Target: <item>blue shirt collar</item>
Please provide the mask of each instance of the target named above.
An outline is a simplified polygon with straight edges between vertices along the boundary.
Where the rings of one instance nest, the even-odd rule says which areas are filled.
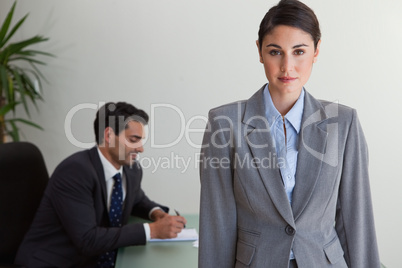
[[[298,99],[289,112],[285,116],[285,117],[296,131],[298,134],[300,131],[302,118],[304,106],[304,101],[305,91],[303,87],[300,95]],[[269,124],[271,127],[274,123],[281,115],[274,105],[268,88],[268,83],[264,89],[263,95],[264,97],[266,116]]]

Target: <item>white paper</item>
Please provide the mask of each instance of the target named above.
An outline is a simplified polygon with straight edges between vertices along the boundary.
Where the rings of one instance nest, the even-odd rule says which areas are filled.
[[[198,240],[198,234],[196,229],[194,228],[184,228],[178,235],[176,238],[166,239],[150,239],[149,242],[164,241],[193,241]]]

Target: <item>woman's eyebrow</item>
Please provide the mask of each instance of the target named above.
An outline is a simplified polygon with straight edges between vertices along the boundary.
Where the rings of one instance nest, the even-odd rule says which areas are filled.
[[[293,46],[293,49],[303,47],[307,47],[309,46],[303,43],[301,44],[300,44]]]
[[[280,49],[282,49],[282,47],[276,44],[272,43],[270,44],[269,44],[265,47],[274,47]],[[303,47],[307,47],[309,46],[303,43],[301,44],[299,44],[292,47],[293,49]]]
[[[265,47],[274,47],[280,49],[282,49],[279,45],[271,43],[272,44],[269,44]]]

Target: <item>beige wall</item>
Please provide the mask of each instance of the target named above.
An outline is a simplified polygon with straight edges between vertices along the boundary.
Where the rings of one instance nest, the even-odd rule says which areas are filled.
[[[181,137],[176,145],[165,148],[157,148],[148,140],[143,158],[145,169],[144,187],[149,196],[185,213],[197,213],[199,203],[199,188],[198,170],[195,166],[199,149],[191,144],[199,144],[203,133],[192,133],[186,138],[185,129],[203,128],[208,110],[214,106],[249,97],[267,81],[259,61],[255,44],[259,23],[265,12],[277,1],[247,0],[150,0],[146,1],[132,0],[68,0],[27,0],[18,2],[16,17],[31,13],[19,37],[24,38],[38,32],[52,39],[40,47],[58,55],[42,70],[49,80],[44,89],[45,102],[39,104],[40,112],[33,112],[33,119],[45,128],[44,132],[29,128],[22,128],[27,139],[38,145],[44,154],[50,173],[63,158],[80,149],[70,141],[64,127],[66,119],[71,119],[72,134],[76,140],[89,146],[93,144],[92,124],[96,107],[100,102],[124,100],[150,112],[155,125],[151,130],[156,145],[169,144]],[[402,113],[401,48],[402,2],[393,0],[345,0],[331,1],[310,0],[304,1],[314,9],[320,21],[323,35],[320,58],[306,87],[316,97],[342,103],[357,108],[370,149],[371,182],[381,258],[388,267],[399,267],[402,234],[398,231],[402,223],[402,178],[398,168],[402,161],[399,134],[402,129],[399,118]],[[3,0],[0,4],[0,15],[2,21],[13,1]],[[179,157],[191,162],[187,170],[177,161]],[[78,105],[83,108],[72,115],[71,110]],[[160,161],[157,170],[151,160]],[[158,104],[171,104],[163,107]]]

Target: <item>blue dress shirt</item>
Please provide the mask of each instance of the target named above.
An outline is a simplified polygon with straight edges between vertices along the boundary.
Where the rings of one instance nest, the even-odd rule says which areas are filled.
[[[283,117],[274,106],[267,84],[264,90],[265,112],[274,142],[278,160],[277,162],[279,167],[285,189],[290,205],[292,205],[292,195],[295,184],[295,177],[297,165],[298,147],[299,135],[304,106],[304,97],[305,93],[303,88],[298,99],[289,112]],[[293,250],[290,255],[290,259],[294,259]]]

